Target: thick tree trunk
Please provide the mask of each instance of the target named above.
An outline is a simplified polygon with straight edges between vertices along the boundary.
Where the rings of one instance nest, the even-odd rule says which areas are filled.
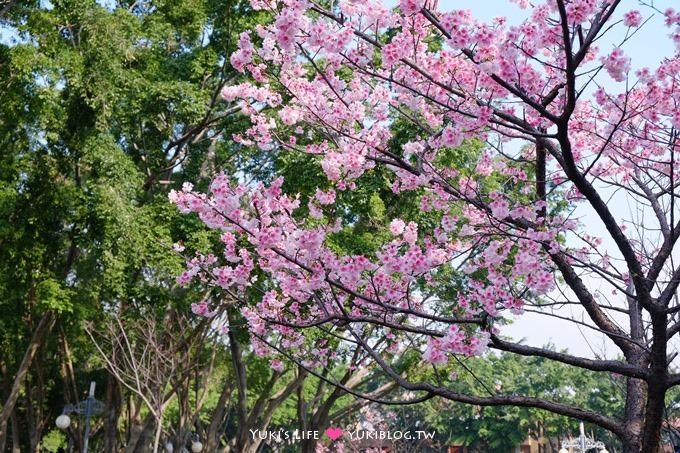
[[[651,313],[652,340],[651,357],[649,368],[652,374],[647,386],[648,390],[645,411],[645,420],[641,442],[642,450],[646,452],[657,452],[661,445],[661,432],[665,410],[665,397],[668,386],[667,328],[668,324],[667,315],[663,312]]]
[[[232,331],[228,331],[228,335],[231,357],[236,379],[237,389],[237,403],[236,407],[237,421],[240,428],[236,438],[236,447],[237,451],[244,451],[248,445],[249,435],[247,399],[247,381],[246,368],[243,362],[241,345]],[[232,322],[232,314],[228,311],[230,325]]]
[[[299,428],[301,432],[305,432],[309,430],[308,405],[304,396],[304,389],[301,385],[297,390],[296,406],[298,419]],[[302,439],[300,446],[300,451],[304,453],[309,453],[311,446],[311,440],[307,439]]]
[[[110,374],[107,381],[106,396],[106,408],[104,416],[105,423],[104,427],[105,445],[105,453],[116,453],[118,450],[118,440],[117,436],[118,430],[118,422],[122,403],[120,389],[118,381]]]
[[[644,408],[647,401],[648,385],[644,380],[628,377],[626,381],[626,399],[624,411],[624,429],[621,438],[624,453],[638,453],[641,446],[640,442],[644,418]],[[627,300],[630,315],[629,322],[631,338],[640,343],[644,343],[644,332],[641,307],[636,298],[628,295]],[[627,362],[632,365],[643,368],[647,366],[649,360],[647,352],[638,347],[628,351]],[[634,294],[634,288],[631,282],[627,289],[630,294]]]
[[[44,357],[45,349],[41,344],[38,349],[36,356],[33,361],[33,371],[31,381],[27,385],[27,404],[30,404],[33,411],[35,425],[32,431],[30,440],[31,450],[36,452],[39,450],[39,446],[46,423],[44,411],[45,403]]]
[[[245,453],[257,453],[262,443],[262,441],[258,439],[251,442],[244,452]]]
[[[205,448],[206,451],[218,451],[220,433],[219,432],[226,414],[227,412],[227,406],[233,390],[232,386],[225,383],[225,385],[223,389],[218,402],[212,414],[211,421],[206,433]]]
[[[13,382],[9,396],[4,403],[0,412],[0,451],[4,451],[6,442],[7,434],[8,422],[13,412],[18,399],[20,390],[25,381],[32,362],[45,335],[51,328],[54,323],[54,315],[50,312],[46,312],[43,316],[35,329]]]
[[[20,442],[20,431],[17,416],[16,418],[16,413],[13,413],[10,420],[12,435],[12,453],[21,453]]]
[[[124,453],[132,453],[134,450],[144,428],[146,420],[142,420],[140,415],[141,409],[141,402],[134,400],[132,396],[128,396],[127,401],[127,426]]]
[[[648,396],[647,405],[645,412],[645,425],[642,438],[642,451],[654,452],[659,451],[661,444],[661,432],[665,407],[665,394],[666,392],[665,383],[660,386],[650,385],[650,391]]]
[[[34,411],[34,406],[32,400],[32,384],[28,381],[25,386],[24,405],[26,412],[26,420],[28,428],[29,450],[30,453],[35,453],[37,449],[38,439],[35,437],[38,430],[35,412]]]
[[[156,426],[155,419],[150,413],[146,418],[140,433],[133,445],[129,445],[128,452],[133,453],[149,453],[149,445],[152,441],[154,434]]]
[[[160,444],[160,440],[163,429],[163,423],[162,412],[160,416],[156,422],[156,428],[155,432],[154,441],[153,453],[159,453]]]
[[[20,446],[20,438],[21,432],[19,428],[18,419],[16,415],[16,411],[14,411],[10,418],[10,425],[12,436],[12,453],[21,453]],[[2,380],[3,394],[4,401],[9,397],[10,390],[8,371],[6,367],[4,361],[0,365],[0,372]]]
[[[640,449],[640,437],[643,426],[643,412],[646,401],[647,385],[643,380],[631,378],[627,378],[626,401],[624,413],[625,426],[624,435],[621,439],[624,453],[639,453]]]

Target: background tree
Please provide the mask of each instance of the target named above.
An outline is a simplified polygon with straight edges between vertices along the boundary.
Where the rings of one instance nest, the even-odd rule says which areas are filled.
[[[3,43],[0,47],[0,69],[2,77],[0,192],[1,296],[3,405],[0,415],[0,451],[10,435],[13,451],[34,451],[65,403],[79,400],[90,379],[98,381],[105,395],[107,410],[101,438],[107,451],[117,451],[126,410],[139,404],[120,392],[119,383],[92,359],[95,350],[83,330],[85,320],[97,327],[122,314],[161,319],[168,310],[184,313],[203,295],[174,289],[174,278],[181,260],[168,249],[177,230],[196,241],[207,241],[205,233],[190,234],[198,223],[179,218],[165,203],[165,194],[177,179],[207,180],[214,165],[240,169],[242,162],[229,158],[236,149],[221,138],[239,124],[229,118],[236,109],[218,98],[219,90],[233,74],[227,59],[239,30],[251,28],[256,15],[241,1],[133,2],[100,3],[93,1],[13,2],[2,6]]]

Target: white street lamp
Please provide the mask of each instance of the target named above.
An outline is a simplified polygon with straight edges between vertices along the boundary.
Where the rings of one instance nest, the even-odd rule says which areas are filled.
[[[56,425],[58,429],[63,430],[67,430],[70,425],[71,421],[69,416],[65,414],[61,414],[63,415],[58,416],[56,420]]]
[[[608,453],[603,442],[599,441],[589,438],[585,435],[584,424],[580,422],[580,434],[578,438],[570,440],[563,440],[561,444],[562,448],[558,453],[567,452],[566,448],[576,448],[579,452],[584,453],[591,449],[601,449],[600,453]]]
[[[192,453],[200,453],[203,449],[203,444],[200,442],[198,433],[193,432],[191,439],[191,444],[190,448]]]

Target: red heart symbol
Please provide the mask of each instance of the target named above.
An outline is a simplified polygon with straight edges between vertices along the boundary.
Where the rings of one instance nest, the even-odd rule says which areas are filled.
[[[341,437],[344,431],[340,428],[328,428],[325,430],[325,434],[334,441]]]

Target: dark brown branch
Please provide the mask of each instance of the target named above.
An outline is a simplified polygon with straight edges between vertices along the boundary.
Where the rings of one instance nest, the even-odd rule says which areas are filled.
[[[626,363],[614,360],[598,360],[579,357],[564,353],[554,351],[544,348],[538,348],[505,341],[492,334],[490,346],[492,348],[525,356],[536,356],[594,371],[607,372],[614,372],[626,376],[634,377],[642,379],[646,379],[649,375],[646,369],[630,365]]]
[[[380,366],[386,374],[396,381],[402,388],[413,391],[420,391],[443,397],[452,401],[482,406],[510,406],[532,407],[549,411],[554,413],[588,421],[618,434],[622,432],[620,420],[577,407],[540,398],[513,395],[509,396],[502,395],[483,397],[463,394],[456,392],[424,382],[413,383],[408,381],[399,374],[375,351],[361,338],[355,332],[350,331],[355,338]]]

